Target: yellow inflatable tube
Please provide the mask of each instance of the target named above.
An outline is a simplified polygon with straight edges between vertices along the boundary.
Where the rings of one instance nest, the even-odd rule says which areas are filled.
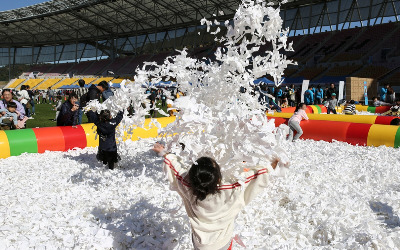
[[[347,122],[358,123],[371,124],[375,124],[375,122],[377,118],[377,116],[362,115],[351,115],[329,114],[307,114],[310,120],[315,120],[334,121]],[[275,112],[274,114],[267,113],[267,117],[271,117],[289,118],[294,114],[290,113],[279,113]]]

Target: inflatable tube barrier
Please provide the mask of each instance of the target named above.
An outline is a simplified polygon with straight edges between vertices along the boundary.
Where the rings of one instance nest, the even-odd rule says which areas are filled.
[[[384,106],[374,107],[370,106],[356,105],[356,109],[357,111],[362,112],[379,113],[379,114],[384,113],[390,110],[391,106]]]
[[[316,114],[327,113],[327,108],[323,105],[307,105],[306,113],[309,114]],[[282,108],[282,113],[294,113],[296,108],[294,107],[290,107],[286,108]],[[336,111],[340,113],[342,112],[342,108],[337,106]]]
[[[93,123],[78,125],[74,128],[70,126],[51,127],[16,130],[12,130],[0,131],[0,158],[6,158],[12,156],[17,156],[26,153],[43,153],[46,151],[67,151],[76,148],[95,147],[99,144],[96,131],[96,127]],[[125,136],[124,140],[137,140],[140,138],[147,138],[156,137],[158,134],[158,128],[154,126],[150,127],[149,126],[151,119],[146,119],[144,128],[135,128],[131,138]],[[174,116],[155,119],[161,124],[161,127],[165,127],[176,119]]]
[[[396,148],[400,146],[400,126],[358,123],[334,121],[312,120],[302,121],[301,125],[303,132],[301,139],[323,140],[324,141],[331,142],[334,140],[346,142],[353,145],[368,146],[374,146],[378,147],[383,145]],[[287,125],[288,119],[286,118],[276,117],[270,119],[275,119],[275,126],[277,127],[283,124]]]
[[[345,122],[359,123],[366,124],[373,124],[390,125],[390,122],[394,119],[399,117],[388,116],[384,116],[362,115],[356,115],[326,114],[307,114],[310,120],[336,121]],[[269,113],[265,114],[269,117],[272,117],[289,118],[294,114],[292,113],[279,113],[275,112],[274,114]]]

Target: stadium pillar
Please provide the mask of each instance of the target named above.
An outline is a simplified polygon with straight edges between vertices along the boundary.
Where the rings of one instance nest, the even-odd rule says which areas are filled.
[[[11,81],[11,49],[9,46],[8,51],[9,65],[9,81]]]

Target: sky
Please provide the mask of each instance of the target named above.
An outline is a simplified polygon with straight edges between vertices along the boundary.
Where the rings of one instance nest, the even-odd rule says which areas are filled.
[[[28,6],[48,1],[50,0],[0,0],[0,11],[4,11],[14,9]]]

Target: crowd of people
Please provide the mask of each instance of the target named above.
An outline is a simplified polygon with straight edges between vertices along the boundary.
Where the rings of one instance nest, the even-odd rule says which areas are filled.
[[[258,86],[255,85],[252,91],[252,95],[258,95],[259,102],[265,106],[267,110],[274,110],[280,112],[282,108],[292,107],[296,107],[300,102],[301,104],[302,91],[300,87],[297,87],[293,84],[289,86],[283,87],[280,86],[278,87],[273,86],[271,87],[264,83],[262,83]],[[329,112],[336,113],[338,91],[333,82],[330,87],[324,88],[320,86],[322,85],[314,86],[310,85],[303,95],[304,99],[304,103],[307,105],[313,105],[324,104],[329,108]],[[331,100],[336,99],[336,102]]]
[[[85,87],[85,80],[78,80],[79,88],[72,90],[54,90],[50,88],[46,90],[31,90],[28,85],[21,86],[20,90],[3,89],[2,94],[2,99],[0,102],[0,119],[1,129],[19,129],[24,128],[28,119],[34,119],[35,111],[35,104],[47,103],[53,105],[56,114],[53,120],[57,122],[57,126],[74,126],[82,123],[83,109],[88,101],[97,99],[99,101],[107,99],[114,94],[107,82],[103,81],[97,85],[92,85],[88,88]],[[301,88],[293,85],[282,87],[269,86],[264,83],[253,86],[251,92],[265,108],[267,111],[272,110],[281,112],[282,108],[295,107],[302,103]],[[343,114],[350,115],[356,114],[355,106],[357,102],[353,100],[338,100],[338,90],[332,82],[330,86],[325,88],[320,85],[314,86],[310,85],[303,95],[304,105],[325,105],[328,113],[336,114],[339,105],[344,105]],[[150,104],[150,117],[155,118],[157,115],[156,103],[160,101],[162,108],[167,107],[169,115],[174,115],[175,110],[172,109],[174,100],[185,94],[178,89],[157,88],[153,87],[144,90],[149,95],[148,100]],[[395,92],[391,86],[387,85],[380,88],[380,97],[373,97],[371,106],[393,105],[390,110],[382,115],[400,116],[400,100],[396,98]],[[88,121],[93,122],[92,117],[88,116]],[[242,92],[247,90],[241,89]]]

